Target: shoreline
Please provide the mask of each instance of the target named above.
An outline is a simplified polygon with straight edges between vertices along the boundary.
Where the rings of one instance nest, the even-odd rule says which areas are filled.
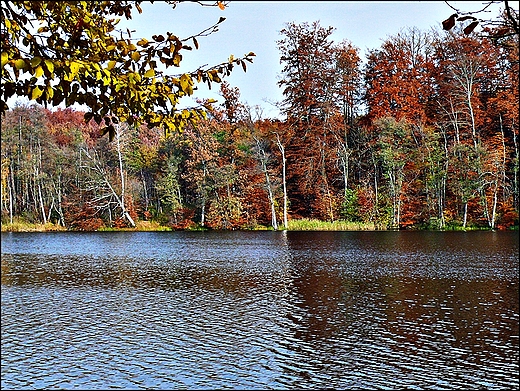
[[[443,229],[427,228],[410,228],[398,229],[378,227],[373,224],[348,222],[344,221],[327,222],[317,220],[300,219],[296,220],[290,220],[287,230],[283,226],[276,230],[269,226],[258,226],[247,228],[242,228],[232,229],[228,231],[331,231],[342,232],[365,231],[441,231],[445,232],[454,231],[518,231],[520,226],[514,226],[503,229],[498,228],[492,229],[488,227],[465,227],[452,225]],[[147,221],[138,221],[136,227],[132,228],[125,228],[103,227],[93,231],[83,230],[69,229],[60,225],[51,223],[43,224],[37,224],[21,222],[7,223],[1,223],[1,232],[94,232],[169,232],[182,231],[186,232],[193,231],[211,231],[211,228],[197,226],[193,228],[183,229],[176,229],[171,227],[160,225],[159,223]]]

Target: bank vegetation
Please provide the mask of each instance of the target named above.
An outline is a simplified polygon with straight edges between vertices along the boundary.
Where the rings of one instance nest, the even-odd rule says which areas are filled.
[[[2,117],[1,195],[2,231],[47,230],[94,230],[287,229],[297,230],[478,229],[510,229],[518,226],[519,192],[518,35],[492,39],[455,30],[425,32],[409,28],[385,39],[379,48],[368,50],[364,65],[358,48],[346,39],[337,43],[330,38],[334,29],[317,23],[286,24],[277,43],[283,68],[279,84],[285,100],[278,103],[285,118],[264,119],[260,109],[240,102],[240,90],[223,81],[220,91],[223,103],[210,105],[207,118],[179,132],[166,135],[161,129],[115,123],[112,140],[100,135],[103,124],[84,123],[84,113],[69,108],[50,110],[37,105],[17,105]]]

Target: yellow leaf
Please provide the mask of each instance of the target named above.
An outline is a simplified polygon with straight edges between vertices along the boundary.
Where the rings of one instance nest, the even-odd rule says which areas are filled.
[[[46,95],[47,99],[52,99],[54,94],[54,91],[51,86],[48,86],[46,89]]]
[[[173,61],[174,65],[178,67],[179,66],[181,61],[182,61],[182,55],[181,55],[177,53],[178,54],[175,54]]]
[[[54,63],[50,60],[45,60],[44,62],[49,72],[52,74],[54,70]]]
[[[19,69],[23,69],[26,65],[25,61],[23,59],[19,59],[14,62],[15,68],[19,70]]]
[[[177,99],[175,94],[168,94],[168,98],[173,106],[175,106],[177,103]]]
[[[115,61],[111,60],[113,61],[109,61],[107,67],[108,70],[112,70],[116,64],[116,61]]]
[[[38,86],[34,86],[36,87],[32,90],[31,96],[31,100],[34,100],[38,98],[42,95],[43,91]]]
[[[6,52],[2,52],[1,55],[1,66],[2,68],[7,64],[8,60],[8,53]]]
[[[137,42],[137,45],[144,47],[148,45],[149,41],[147,39],[143,38],[141,39]]]
[[[30,62],[32,67],[33,67],[33,68],[37,66],[41,63],[42,59],[39,57],[36,57],[32,58]]]
[[[186,74],[183,74],[180,79],[180,83],[181,89],[182,91],[187,92],[189,91],[191,86],[193,83],[193,82],[190,76]]]
[[[141,56],[139,52],[135,51],[133,53],[132,51],[131,57],[133,61],[138,62],[140,60]]]
[[[72,77],[74,77],[78,74],[80,66],[80,63],[74,61],[70,63],[70,69]]]
[[[42,76],[44,72],[42,66],[38,66],[35,71],[34,76],[38,78]]]
[[[149,69],[144,75],[145,78],[151,78],[155,76],[155,72],[154,69]]]

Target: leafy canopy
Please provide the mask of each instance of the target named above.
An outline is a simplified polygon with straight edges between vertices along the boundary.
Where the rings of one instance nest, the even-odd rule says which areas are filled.
[[[103,134],[113,137],[115,124],[125,122],[131,125],[145,124],[149,127],[163,127],[166,132],[181,131],[188,122],[195,122],[206,114],[204,105],[182,110],[177,108],[180,98],[193,94],[195,82],[206,82],[210,89],[212,82],[220,82],[222,76],[228,76],[235,65],[240,65],[246,72],[246,61],[251,62],[255,54],[251,52],[240,58],[229,57],[228,61],[212,66],[199,68],[191,72],[173,75],[167,73],[169,67],[179,67],[184,52],[199,47],[197,38],[208,35],[218,30],[218,25],[226,19],[221,17],[217,23],[196,35],[182,39],[170,32],[154,35],[149,39],[132,39],[130,30],[122,31],[116,29],[121,17],[131,19],[135,8],[141,14],[141,1],[14,1],[3,2],[0,12],[2,21],[1,42],[2,94],[0,109],[3,115],[8,108],[7,101],[12,96],[23,96],[42,104],[56,106],[63,103],[67,106],[78,104],[87,106],[86,120],[94,119],[99,125],[104,120]],[[209,4],[197,1],[201,6],[217,6],[224,10],[225,6],[221,1]],[[173,9],[180,1],[166,1]]]

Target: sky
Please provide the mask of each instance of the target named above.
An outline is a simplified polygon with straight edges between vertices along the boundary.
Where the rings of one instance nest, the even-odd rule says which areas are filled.
[[[132,38],[138,39],[144,37],[150,39],[152,35],[170,32],[182,39],[196,34],[213,25],[222,17],[226,18],[216,33],[198,39],[199,50],[182,51],[183,57],[180,68],[170,68],[172,74],[193,71],[203,65],[215,65],[228,60],[231,54],[236,58],[251,52],[256,54],[253,63],[247,63],[247,72],[237,65],[229,77],[223,78],[233,87],[239,87],[240,101],[252,107],[259,106],[262,118],[275,118],[280,116],[275,104],[283,100],[282,89],[277,85],[282,67],[277,41],[284,37],[279,33],[287,23],[319,22],[322,27],[335,27],[331,38],[336,44],[346,39],[359,49],[360,56],[363,60],[368,50],[379,48],[385,39],[408,27],[416,27],[422,31],[441,27],[441,22],[454,12],[445,1],[230,1],[224,10],[214,7],[201,6],[195,2],[181,2],[175,8],[159,0],[152,4],[145,2],[141,5],[143,14],[134,13],[131,20],[122,19],[118,26],[133,31]],[[206,84],[200,83],[194,97],[212,98],[222,102],[217,83],[209,90]],[[485,2],[449,1],[450,6],[467,11],[477,11],[482,9]],[[194,105],[194,98],[187,98],[182,102],[184,106]]]
[[[277,84],[282,67],[277,41],[283,38],[280,32],[288,22],[301,23],[319,21],[321,27],[335,27],[331,38],[336,44],[345,39],[360,49],[360,54],[363,60],[369,49],[378,49],[385,39],[396,34],[403,28],[416,27],[422,31],[427,31],[433,27],[440,28],[442,21],[454,12],[444,1],[246,1],[230,1],[224,10],[214,7],[205,7],[189,2],[178,4],[174,10],[166,3],[143,4],[143,14],[137,14],[129,21],[121,21],[121,25],[136,31],[131,35],[135,38],[150,37],[154,34],[170,32],[182,38],[198,33],[215,23],[223,16],[227,19],[219,25],[219,32],[198,39],[199,50],[184,51],[181,68],[171,68],[174,74],[184,71],[192,71],[203,65],[214,65],[225,61],[232,55],[238,57],[253,51],[256,55],[253,63],[247,63],[247,73],[238,66],[234,68],[232,74],[224,79],[233,87],[239,87],[241,102],[253,107],[258,106],[263,118],[276,118],[280,114],[275,104],[283,99],[282,90]],[[211,91],[202,82],[195,93],[198,98],[213,98],[222,103],[218,84],[213,85]],[[450,6],[467,11],[477,11],[483,9],[483,2],[449,1]]]

